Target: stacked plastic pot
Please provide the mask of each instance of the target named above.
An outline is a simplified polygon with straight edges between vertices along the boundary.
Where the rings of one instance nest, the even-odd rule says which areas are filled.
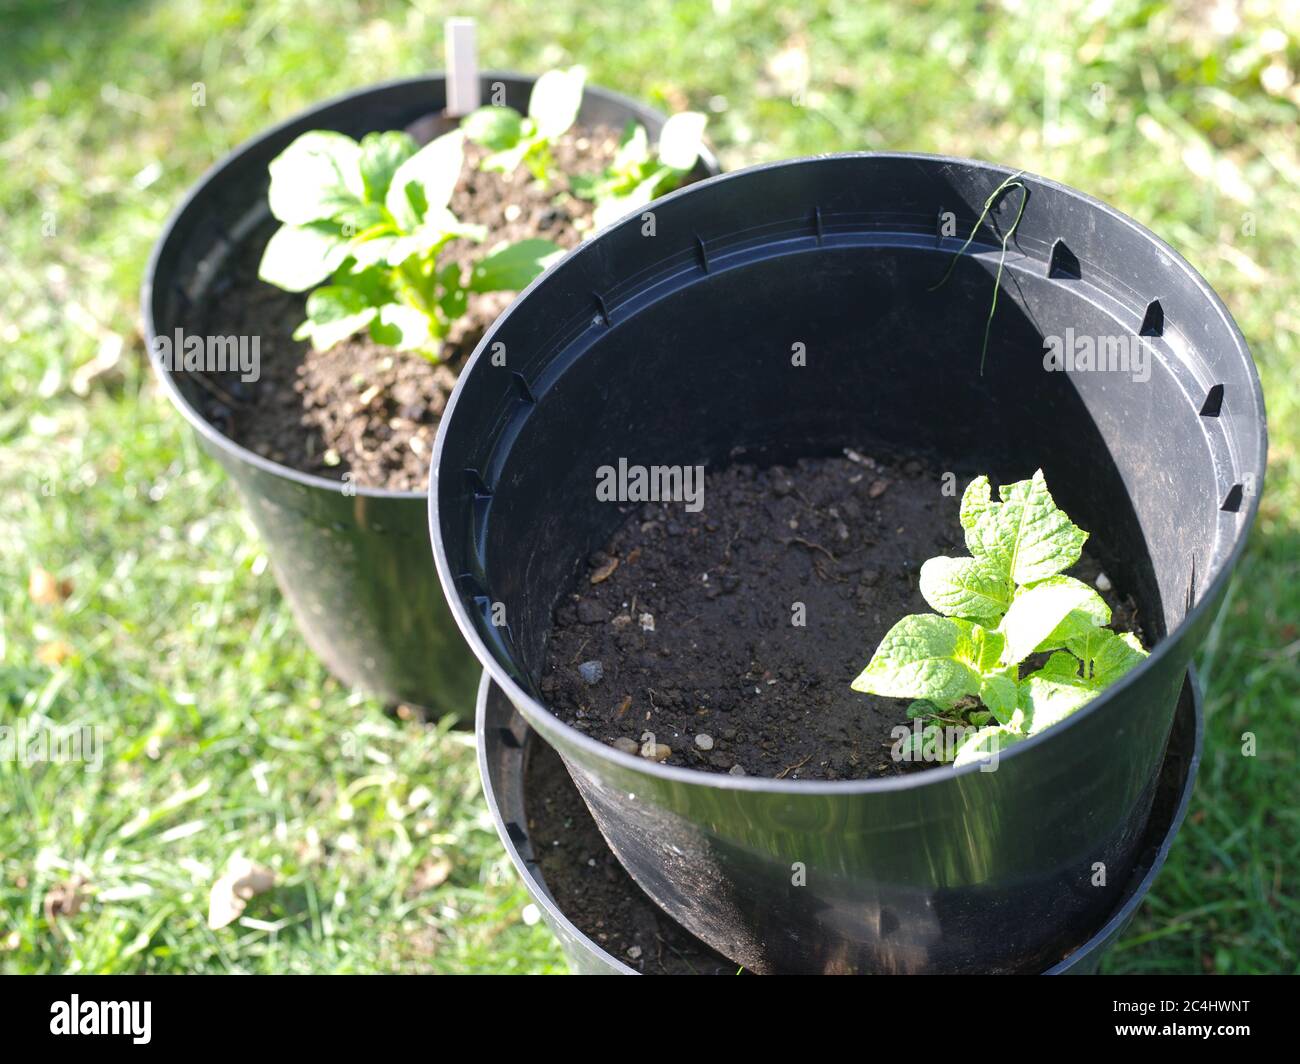
[[[1089,972],[1144,895],[1179,825],[1199,758],[1200,715],[1190,660],[1220,605],[1255,512],[1265,458],[1264,410],[1252,359],[1232,319],[1206,283],[1166,244],[1120,213],[1061,184],[1025,175],[1026,203],[999,201],[977,228],[984,205],[1012,171],[961,159],[871,153],[788,161],[715,178],[654,203],[652,235],[639,215],[606,230],[539,278],[494,325],[463,375],[440,428],[429,497],[433,548],[451,611],[486,673],[477,708],[485,784],[506,846],[578,969],[632,971],[582,934],[550,895],[531,852],[524,770],[528,749],[544,743],[557,750],[610,850],[653,904],[724,958],[753,973]],[[824,781],[733,776],[664,765],[597,740],[555,717],[539,684],[553,611],[587,555],[603,546],[625,515],[591,490],[595,470],[610,460],[721,468],[739,451],[767,464],[835,453],[864,435],[993,470],[1043,468],[1072,517],[1107,540],[1112,578],[1130,591],[1147,623],[1150,657],[1068,720],[1005,751],[995,772],[940,766],[894,778]],[[1151,361],[1141,386],[1120,386],[1113,374],[1044,371],[1044,339],[1068,332],[1139,337]],[[979,355],[1004,237],[1011,232],[985,367]],[[787,353],[792,337],[820,362],[792,387]],[[512,353],[507,367],[484,356],[497,343]]]

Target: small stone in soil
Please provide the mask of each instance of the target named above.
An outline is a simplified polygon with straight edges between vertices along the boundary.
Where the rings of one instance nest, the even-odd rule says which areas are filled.
[[[641,757],[658,762],[663,762],[671,756],[671,749],[667,745],[656,742],[655,734],[647,731],[642,735],[642,744],[639,751]]]
[[[579,673],[584,682],[590,685],[595,685],[603,678],[603,664],[598,660],[591,660],[581,663],[578,667]]]
[[[1095,580],[1096,587],[1103,592],[1111,590],[1112,586],[1111,582],[1104,572],[1099,572]]]
[[[646,612],[639,615],[639,624],[642,630],[648,632],[655,632],[655,619],[652,613]]]
[[[745,769],[739,764],[734,764],[729,771],[729,774],[735,776],[742,776],[746,775]]]
[[[635,960],[639,959],[642,955],[642,950],[640,946],[633,945],[626,950],[626,954],[630,959]]]
[[[700,750],[707,751],[711,750],[714,745],[714,740],[710,735],[702,733],[695,736],[695,744]]]

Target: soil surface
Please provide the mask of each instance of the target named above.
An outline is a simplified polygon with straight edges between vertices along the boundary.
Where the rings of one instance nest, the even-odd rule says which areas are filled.
[[[861,695],[849,687],[890,627],[906,614],[932,612],[918,590],[919,568],[930,556],[967,554],[957,512],[965,477],[945,496],[941,475],[918,458],[847,453],[852,456],[807,459],[790,468],[737,465],[706,475],[703,510],[690,514],[679,502],[638,505],[557,607],[540,684],[548,705],[559,718],[601,741],[632,751],[651,732],[670,764],[710,771],[794,779],[851,779],[899,774],[934,767],[933,761],[895,762],[890,731],[906,722],[907,700]],[[1142,634],[1131,599],[1106,589],[1115,628]],[[1101,568],[1088,553],[1069,573],[1094,585]]]
[[[625,871],[604,840],[558,755],[541,741],[530,743],[525,781],[528,828],[542,876],[558,905],[581,931],[613,955],[644,974],[736,974],[739,967],[698,940],[658,908]]]
[[[215,289],[200,327],[204,334],[260,337],[261,378],[249,384],[232,377],[198,380],[206,400],[203,412],[218,429],[255,453],[304,472],[351,481],[354,485],[415,492],[425,490],[436,427],[462,366],[488,327],[513,299],[513,293],[470,294],[468,312],[454,324],[440,363],[380,346],[363,332],[322,353],[291,335],[304,318],[307,293],[287,293],[257,279],[258,262],[276,224],[271,222],[246,243],[234,260],[229,278]],[[476,169],[486,150],[466,142],[464,171],[449,206],[461,221],[488,226],[489,236],[481,246],[462,240],[449,245],[440,261],[467,264],[499,243],[539,236],[567,249],[576,246],[590,232],[593,204],[566,193],[562,175],[547,189],[522,167],[507,176]],[[572,129],[553,148],[559,174],[595,173],[609,163],[617,150],[618,130]]]

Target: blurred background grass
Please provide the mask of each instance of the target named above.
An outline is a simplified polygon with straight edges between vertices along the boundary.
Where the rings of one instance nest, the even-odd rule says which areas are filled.
[[[1263,377],[1272,435],[1267,489],[1250,550],[1201,660],[1209,723],[1205,758],[1189,821],[1141,914],[1106,964],[1110,972],[1296,972],[1300,808],[1295,759],[1300,683],[1300,423],[1296,379],[1300,321],[1300,136],[1300,6],[1293,0],[1081,0],[971,4],[823,0],[789,9],[761,0],[443,4],[425,0],[117,0],[103,3],[0,0],[6,62],[0,65],[0,492],[0,724],[35,715],[109,729],[104,770],[0,762],[0,971],[563,971],[563,961],[543,927],[523,920],[525,902],[481,804],[470,736],[400,718],[333,682],[303,646],[231,489],[151,383],[137,327],[136,295],[147,253],[168,212],[205,168],[250,135],[331,93],[440,66],[442,20],[453,13],[477,16],[483,65],[535,71],[582,61],[595,81],[669,109],[702,108],[726,167],[834,149],[907,149],[984,157],[1068,182],[1115,205],[1165,237],[1209,278],[1248,335]],[[279,882],[230,927],[213,933],[205,925],[208,886],[237,852],[274,868]],[[1241,756],[1245,731],[1257,736],[1258,757]]]

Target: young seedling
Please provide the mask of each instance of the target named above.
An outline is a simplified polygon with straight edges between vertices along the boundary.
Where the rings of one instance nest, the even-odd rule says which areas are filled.
[[[929,291],[935,291],[946,283],[957,263],[970,245],[999,197],[1005,192],[1018,189],[1021,195],[1016,215],[1011,225],[1001,237],[1001,249],[993,287],[990,309],[986,319],[980,358],[980,376],[984,374],[988,345],[1005,263],[1008,242],[1017,229],[1023,215],[1028,198],[1028,191],[1024,183],[1018,179],[1024,171],[1017,171],[1002,182],[987,198],[982,210],[965,242],[952,258],[944,275]]]
[[[508,106],[490,105],[479,108],[464,119],[460,127],[469,139],[493,152],[481,163],[482,169],[509,174],[523,164],[538,181],[545,185],[551,184],[555,175],[553,145],[571,127],[577,116],[582,98],[586,75],[585,67],[576,66],[566,70],[550,71],[540,76],[535,83],[529,101],[528,115],[524,116]]]
[[[452,322],[466,312],[469,293],[521,290],[563,250],[546,240],[532,239],[499,247],[473,264],[467,277],[459,264],[439,262],[441,253],[453,239],[484,241],[485,228],[460,222],[447,207],[463,165],[463,139],[458,130],[421,147],[405,132],[368,133],[359,143],[338,132],[314,131],[301,135],[270,164],[269,202],[272,214],[282,223],[264,250],[258,277],[287,291],[302,292],[330,279],[308,295],[307,318],[293,334],[323,351],[365,328],[378,343],[437,359]]]
[[[676,188],[695,165],[702,150],[706,116],[695,112],[684,112],[672,116],[666,122],[660,134],[656,154],[651,153],[645,128],[633,120],[625,128],[615,158],[600,174],[577,176],[570,180],[575,195],[595,201],[594,225],[601,228]]]
[[[1088,535],[1054,504],[1040,469],[1031,479],[999,488],[1000,502],[993,499],[988,477],[980,476],[966,488],[959,513],[970,557],[932,557],[920,569],[920,591],[937,613],[905,616],[887,633],[865,670],[852,682],[853,690],[884,696],[916,699],[907,716],[928,721],[915,742],[945,723],[964,723],[978,727],[955,751],[957,766],[985,757],[1056,724],[1080,708],[1147,656],[1135,635],[1110,630],[1111,610],[1092,587],[1062,573],[1077,561]],[[1031,654],[1051,653],[1042,666],[1022,676],[1022,665]]]

